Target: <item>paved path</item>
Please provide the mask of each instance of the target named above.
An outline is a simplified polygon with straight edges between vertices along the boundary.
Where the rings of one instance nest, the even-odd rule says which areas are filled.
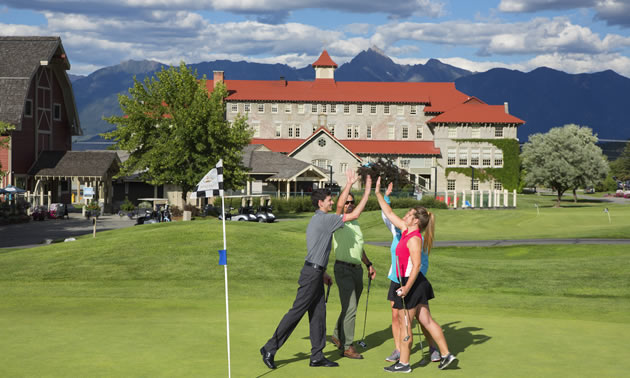
[[[572,238],[570,239],[525,239],[503,240],[487,240],[465,241],[437,241],[432,244],[436,247],[489,247],[502,246],[525,245],[542,245],[565,244],[604,244],[608,245],[613,244],[630,244],[630,239],[580,239]],[[391,246],[391,241],[386,242],[365,242],[371,245],[387,247]]]
[[[65,220],[59,219],[48,219],[44,221],[31,221],[27,223],[0,226],[0,248],[27,248],[49,244],[50,242],[92,233],[93,229],[92,220],[89,220],[77,213],[70,213],[70,219]],[[97,232],[133,226],[137,222],[134,220],[130,220],[126,217],[121,217],[117,215],[105,215],[98,218],[97,223]]]

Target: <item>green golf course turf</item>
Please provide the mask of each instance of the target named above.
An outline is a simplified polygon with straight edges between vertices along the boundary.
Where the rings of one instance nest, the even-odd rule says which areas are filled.
[[[223,248],[221,222],[210,220],[141,226],[85,236],[73,242],[0,253],[0,376],[109,377],[115,376],[152,377],[158,376],[210,377],[227,375],[224,269],[218,265],[218,250]],[[420,367],[420,350],[414,334],[413,374],[477,377],[534,376],[625,376],[630,368],[630,360],[623,357],[626,341],[630,339],[629,245],[548,245],[486,248],[434,248],[428,275],[437,296],[430,304],[435,319],[442,325],[450,348],[460,358],[456,368],[439,372],[436,362]],[[306,316],[275,357],[279,368],[273,372],[264,366],[258,353],[294,300],[298,274],[306,253],[304,235],[308,218],[272,224],[227,223],[232,376],[236,377],[379,376],[393,347],[389,326],[391,319],[386,296],[389,248],[366,245],[366,251],[378,272],[371,289],[366,334],[365,360],[342,359],[329,342],[324,353],[341,364],[340,368],[309,368],[310,346]],[[545,208],[538,217],[535,209],[436,212],[438,240],[473,239],[513,238],[630,237],[630,211],[627,207],[608,205],[614,218],[610,225],[600,205],[594,205],[556,209]],[[367,240],[389,241],[378,212],[368,212],[360,220]],[[328,305],[327,328],[330,335],[340,308],[336,286],[332,288]],[[356,337],[362,336],[366,289],[357,312]]]

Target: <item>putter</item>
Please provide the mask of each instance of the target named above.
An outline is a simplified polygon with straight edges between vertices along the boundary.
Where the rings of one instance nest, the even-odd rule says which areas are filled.
[[[365,336],[366,324],[368,305],[370,288],[371,284],[371,280],[369,274],[369,270],[368,272],[368,285],[366,301],[366,306],[364,320],[363,335],[361,340],[357,344],[361,346],[363,348],[367,348],[367,346],[365,342],[364,343]]]
[[[332,285],[326,285],[328,286],[327,289],[325,300],[325,303],[327,303],[330,291],[330,289]]]

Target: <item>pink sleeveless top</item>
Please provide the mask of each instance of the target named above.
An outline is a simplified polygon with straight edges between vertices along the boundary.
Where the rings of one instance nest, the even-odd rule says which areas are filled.
[[[399,277],[409,277],[411,273],[413,266],[412,261],[410,257],[410,252],[407,244],[410,239],[415,236],[419,237],[421,245],[423,241],[421,233],[419,229],[408,233],[408,230],[403,231],[401,238],[396,248],[396,254],[398,262],[398,273]]]

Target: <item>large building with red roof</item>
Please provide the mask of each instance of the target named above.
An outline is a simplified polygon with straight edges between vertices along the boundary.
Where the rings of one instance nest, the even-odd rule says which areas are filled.
[[[404,82],[337,82],[333,76],[337,65],[325,50],[313,65],[316,75],[314,81],[288,81],[281,78],[275,81],[225,80],[223,71],[215,71],[213,81],[208,82],[209,88],[221,81],[225,84],[229,94],[226,100],[227,119],[232,120],[239,114],[246,115],[254,134],[252,144],[260,144],[269,149],[312,164],[326,171],[332,167],[334,181],[343,186],[345,182],[344,172],[384,156],[393,159],[398,166],[407,170],[420,189],[433,190],[437,184],[439,191],[470,189],[470,178],[452,171],[446,176],[446,167],[502,168],[502,151],[493,144],[485,142],[461,143],[464,139],[517,139],[517,128],[525,122],[509,114],[507,105],[489,105],[456,89],[454,83]],[[476,182],[476,187],[482,190],[502,188],[500,182]],[[300,190],[300,183],[296,182],[291,189]]]

